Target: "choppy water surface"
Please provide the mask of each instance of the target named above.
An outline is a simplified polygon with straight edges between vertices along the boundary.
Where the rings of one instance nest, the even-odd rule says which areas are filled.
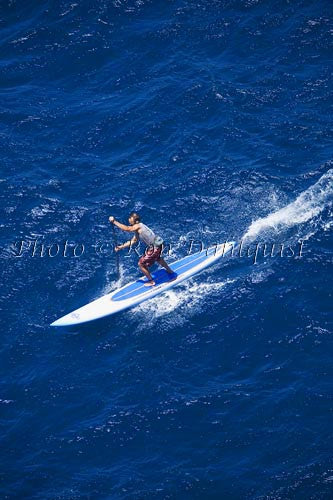
[[[0,484],[1,498],[67,499],[110,498],[328,499],[333,497],[332,434],[332,178],[332,7],[330,1],[185,0],[153,1],[141,0],[32,2],[4,1],[0,9],[1,104],[0,129],[2,220],[0,238],[2,274],[1,299],[1,443]],[[206,245],[229,240],[241,241],[250,251],[222,261],[201,275],[144,304],[68,336],[48,327],[56,318],[139,276],[134,255],[121,254],[118,280],[112,246],[111,214],[124,222],[132,209],[140,212],[145,222],[172,243],[168,261],[184,256],[190,239],[202,240]],[[40,248],[67,242],[80,253],[80,244],[86,249],[82,256],[40,256]],[[21,240],[27,245],[21,259],[14,256]],[[276,246],[272,256],[263,256],[264,244]],[[95,252],[95,246],[104,243],[103,252]],[[256,244],[259,249],[255,265],[253,255]],[[33,242],[39,250],[32,258]],[[117,231],[119,242],[126,236]]]

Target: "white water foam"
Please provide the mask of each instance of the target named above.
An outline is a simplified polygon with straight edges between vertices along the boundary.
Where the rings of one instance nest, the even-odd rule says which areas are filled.
[[[207,295],[212,296],[219,293],[223,287],[235,280],[228,280],[217,282],[212,282],[194,283],[190,281],[184,283],[178,287],[163,293],[163,299],[159,296],[155,297],[131,310],[129,314],[143,321],[138,321],[143,330],[147,328],[147,318],[149,318],[149,326],[154,326],[156,322],[161,326],[161,319],[167,317],[168,313],[177,310],[177,314],[172,316],[172,326],[176,324],[179,326],[183,325],[188,319],[189,312],[199,312],[206,304],[203,298]],[[163,327],[167,326],[168,321],[167,319]]]
[[[114,279],[115,273],[115,264],[110,265],[107,269],[105,276],[105,284],[101,293],[100,291],[98,297],[109,293],[123,286],[128,282],[128,278],[126,276],[126,268],[120,261],[119,266],[119,277],[116,279]]]
[[[242,239],[254,239],[260,234],[269,231],[273,231],[278,232],[285,228],[306,222],[317,216],[326,208],[332,205],[333,197],[333,169],[330,169],[312,186],[298,196],[295,201],[263,218],[258,219],[252,223]]]

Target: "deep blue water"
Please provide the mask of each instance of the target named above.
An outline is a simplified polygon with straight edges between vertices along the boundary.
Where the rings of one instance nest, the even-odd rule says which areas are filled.
[[[0,7],[0,77],[1,231],[0,235],[1,273],[0,497],[6,499],[216,499],[333,499],[332,374],[332,236],[333,160],[332,70],[333,38],[332,3],[327,0],[185,0],[43,1],[3,0]],[[130,210],[138,210],[145,222],[172,244],[168,262],[186,255],[189,240],[198,239],[207,244],[230,239],[249,244],[285,245],[287,252],[254,259],[245,255],[226,259],[188,282],[136,308],[78,330],[75,335],[64,334],[48,325],[58,317],[140,276],[134,254],[119,253],[121,277],[117,278],[109,215],[126,222]],[[32,256],[31,248],[65,243],[66,239],[81,255]],[[26,245],[22,257],[16,257],[20,240]],[[96,253],[92,245],[104,243],[103,252]],[[127,237],[117,229],[119,242]]]

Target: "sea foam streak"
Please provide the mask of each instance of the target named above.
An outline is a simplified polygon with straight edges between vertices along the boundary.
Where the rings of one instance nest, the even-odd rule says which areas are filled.
[[[278,231],[285,227],[289,227],[306,222],[310,220],[322,212],[326,208],[332,205],[333,195],[333,169],[330,169],[312,186],[298,196],[295,201],[263,218],[258,219],[252,223],[242,239],[255,239],[259,234],[271,229]]]
[[[133,316],[142,316],[146,318],[148,313],[150,318],[150,323],[155,322],[155,320],[160,321],[161,317],[177,309],[179,312],[179,316],[177,316],[177,323],[182,324],[188,313],[189,309],[196,311],[200,310],[200,306],[205,303],[202,299],[206,295],[212,296],[213,295],[220,292],[220,290],[228,284],[234,281],[228,279],[224,281],[198,283],[191,281],[184,283],[181,287],[166,291],[163,295],[163,301],[160,297],[156,297],[146,302],[141,304],[136,308],[130,311]],[[183,312],[182,310],[184,306],[185,310]],[[182,312],[185,316],[182,318]]]

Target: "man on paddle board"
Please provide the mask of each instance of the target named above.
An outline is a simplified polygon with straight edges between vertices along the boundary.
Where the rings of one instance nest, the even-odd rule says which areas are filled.
[[[109,217],[109,221],[122,230],[128,232],[134,232],[134,236],[129,240],[123,244],[116,246],[115,251],[130,247],[132,244],[136,243],[139,239],[147,245],[143,256],[138,260],[138,265],[143,274],[147,277],[148,281],[144,286],[154,286],[155,282],[148,268],[156,262],[160,265],[165,268],[171,279],[176,279],[176,275],[161,256],[163,240],[158,236],[147,226],[141,222],[139,214],[132,212],[129,217],[129,226],[123,224],[119,222],[112,216]]]

